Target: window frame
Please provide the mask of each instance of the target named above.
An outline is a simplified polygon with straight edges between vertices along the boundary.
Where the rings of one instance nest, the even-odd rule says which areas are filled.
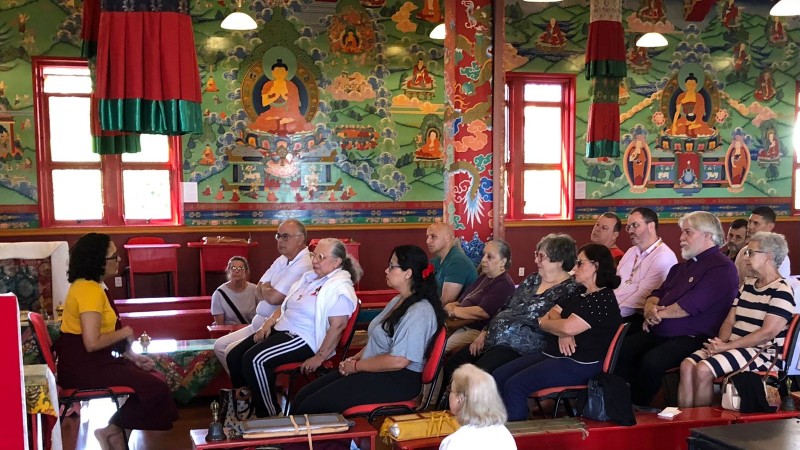
[[[40,224],[42,228],[64,227],[131,226],[178,226],[183,224],[183,209],[180,185],[182,174],[180,167],[182,145],[180,136],[167,136],[169,159],[165,162],[122,162],[122,155],[101,155],[99,162],[70,162],[52,161],[50,154],[50,132],[49,97],[90,97],[90,94],[65,94],[44,92],[44,71],[50,67],[89,68],[88,60],[81,58],[36,56],[32,58],[34,118],[36,136]],[[52,171],[62,169],[81,169],[100,170],[102,183],[103,217],[98,220],[56,220],[54,214]],[[125,219],[124,207],[123,170],[168,170],[170,179],[171,218],[163,219]]]
[[[800,216],[800,210],[797,206],[800,201],[800,178],[800,161],[798,158],[798,153],[799,149],[795,142],[800,142],[800,130],[797,129],[800,127],[800,81],[796,81],[795,98],[796,102],[795,111],[795,123],[793,129],[792,150],[793,148],[792,161],[792,183],[790,205],[790,211],[793,216]]]
[[[572,220],[574,216],[575,168],[575,118],[576,74],[553,74],[508,72],[506,76],[506,127],[507,139],[504,162],[507,176],[506,197],[507,206],[506,219],[512,221],[541,220]],[[562,110],[561,132],[562,136],[562,157],[560,163],[524,163],[524,110],[526,106],[560,106]],[[561,214],[524,214],[524,176],[525,170],[560,170],[562,178],[561,201]],[[561,84],[563,95],[561,102],[524,101],[524,86],[531,83],[554,84]]]

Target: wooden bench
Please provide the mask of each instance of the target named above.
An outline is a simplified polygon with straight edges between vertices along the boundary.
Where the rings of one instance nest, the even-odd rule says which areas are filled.
[[[123,325],[130,326],[134,329],[134,335],[139,337],[145,330],[152,339],[174,339],[178,340],[201,339],[208,339],[209,332],[207,326],[214,320],[209,309],[184,309],[182,310],[171,310],[121,313],[120,315]]]
[[[160,311],[171,310],[210,309],[211,301],[211,296],[192,296],[188,297],[169,297],[149,298],[127,299],[115,300],[114,302],[119,313]]]
[[[240,324],[235,325],[208,325],[207,328],[209,332],[210,338],[215,339],[219,338],[228,334],[250,325]]]

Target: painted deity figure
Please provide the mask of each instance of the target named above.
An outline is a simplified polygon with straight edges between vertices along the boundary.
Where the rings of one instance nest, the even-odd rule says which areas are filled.
[[[554,17],[552,17],[546,27],[545,32],[540,35],[538,39],[539,43],[548,47],[562,47],[566,42],[566,35],[560,28],[558,23]]]
[[[754,96],[757,100],[763,102],[771,100],[777,93],[774,87],[774,80],[771,71],[768,69],[764,69],[760,74],[756,80]]]
[[[631,144],[633,147],[628,157],[628,162],[630,162],[632,168],[631,178],[633,185],[638,186],[644,185],[646,181],[645,178],[646,166],[648,158],[648,151],[646,147],[645,139],[645,135],[637,135],[633,142]]]
[[[343,33],[342,42],[342,51],[349,53],[359,53],[361,50],[360,40],[356,34],[353,30],[349,30]]]
[[[415,153],[415,158],[427,160],[438,160],[444,157],[441,146],[441,142],[439,136],[439,130],[432,128],[428,130],[426,139],[422,146],[417,149]]]
[[[783,44],[787,42],[787,37],[784,26],[779,16],[771,16],[772,20],[768,22],[767,27],[767,37],[769,42],[773,44]]]
[[[250,129],[277,134],[283,136],[304,131],[310,131],[314,129],[313,125],[308,122],[300,111],[300,95],[297,87],[291,80],[287,80],[288,67],[281,59],[277,59],[276,63],[271,66],[272,76],[262,89],[261,94],[262,106],[269,108],[260,114],[254,123],[250,124]]]
[[[214,165],[216,162],[216,158],[213,151],[211,145],[207,144],[204,149],[203,154],[199,162],[200,165]]]
[[[766,147],[758,152],[758,160],[778,160],[780,157],[780,142],[774,130],[770,129],[767,134]]]
[[[740,72],[747,71],[747,67],[750,60],[750,57],[746,50],[746,43],[740,43],[735,46],[733,51],[734,65],[734,72]]]
[[[440,4],[439,0],[424,0],[422,10],[417,14],[417,18],[424,20],[428,22],[435,23],[441,22],[442,18]]]
[[[635,46],[630,49],[627,56],[628,61],[636,73],[645,73],[649,70],[652,65],[647,52],[647,48]]]
[[[691,71],[685,80],[685,91],[678,95],[676,105],[671,131],[671,135],[685,135],[691,137],[714,135],[714,131],[705,121],[703,118],[706,113],[706,106],[704,97],[698,90],[698,80]]]
[[[433,87],[433,80],[423,60],[419,59],[416,65],[413,67],[411,76],[406,83],[406,86],[411,89],[429,89]]]
[[[722,21],[723,25],[727,30],[731,30],[739,27],[740,23],[740,9],[734,4],[734,0],[728,0],[728,1],[723,10],[722,17]]]
[[[726,156],[726,161],[728,172],[728,180],[731,187],[739,187],[743,184],[748,172],[750,163],[750,153],[742,134],[736,134],[731,144]]]
[[[662,21],[665,16],[662,0],[644,0],[642,3],[642,7],[638,10],[637,15],[642,21],[654,23]]]

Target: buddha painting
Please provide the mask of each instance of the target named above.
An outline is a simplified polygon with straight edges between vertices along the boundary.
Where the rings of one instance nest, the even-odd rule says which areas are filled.
[[[637,14],[638,18],[646,22],[656,23],[664,20],[665,14],[664,8],[661,0],[642,0],[642,6],[638,9]]]
[[[422,58],[420,58],[415,66],[413,67],[411,76],[406,80],[406,86],[411,89],[430,89],[434,87],[434,81],[429,72]]]
[[[262,107],[267,109],[260,113],[255,121],[248,126],[252,130],[270,133],[283,136],[300,132],[313,130],[314,126],[306,120],[300,109],[301,105],[300,94],[297,86],[292,80],[288,79],[289,66],[279,57],[271,67],[271,72],[267,76],[268,80],[261,90],[260,98]]]
[[[341,42],[342,45],[341,50],[346,53],[361,53],[362,49],[361,50],[360,39],[357,32],[351,29],[348,29],[342,33]]]
[[[423,6],[421,10],[417,15],[417,18],[424,20],[428,22],[435,23],[441,22],[442,16],[439,0],[423,0]]]
[[[684,80],[684,91],[677,95],[671,129],[671,135],[676,136],[680,135],[689,137],[710,136],[717,132],[709,126],[706,120],[708,110],[705,97],[703,96],[698,87],[698,79],[694,72],[689,72],[688,76]]]
[[[781,146],[779,138],[777,136],[774,128],[770,128],[766,134],[765,148],[758,151],[758,161],[761,163],[766,161],[771,162],[780,160],[781,154]]]
[[[741,192],[744,188],[744,183],[748,175],[751,161],[749,149],[740,130],[734,133],[733,141],[730,145],[725,158],[725,167],[729,184],[729,192]]]
[[[642,193],[647,191],[646,185],[649,180],[649,176],[651,165],[651,154],[647,143],[645,134],[637,134],[627,147],[623,157],[625,174],[629,184],[631,187],[630,191],[633,193]]]
[[[772,73],[767,67],[759,75],[755,83],[754,97],[759,101],[764,102],[771,100],[777,93],[774,86],[774,81]]]
[[[559,24],[553,16],[546,26],[544,33],[540,34],[537,40],[537,47],[542,47],[546,49],[553,49],[557,50],[563,48],[567,41],[566,35],[561,29]]]
[[[442,150],[439,131],[435,128],[431,128],[427,130],[427,135],[421,146],[415,151],[415,159],[420,160],[441,160],[444,156]]]

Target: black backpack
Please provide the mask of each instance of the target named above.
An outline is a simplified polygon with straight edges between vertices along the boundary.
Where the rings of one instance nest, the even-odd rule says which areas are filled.
[[[609,373],[601,372],[588,381],[588,389],[580,393],[576,402],[576,414],[588,419],[600,421],[612,421],[620,425],[627,426],[635,425],[636,421],[631,400],[631,393],[628,384],[620,377]]]

